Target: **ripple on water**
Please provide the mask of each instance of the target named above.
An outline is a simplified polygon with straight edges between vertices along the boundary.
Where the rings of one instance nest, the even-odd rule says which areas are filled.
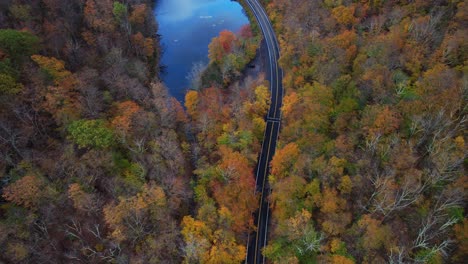
[[[221,30],[227,29],[236,32],[244,25],[248,23],[248,20],[244,13],[240,4],[234,1],[226,0],[158,0],[155,13],[159,26],[158,34],[162,35],[161,42],[164,52],[160,62],[165,68],[165,72],[162,77],[172,96],[181,102],[183,102],[186,90],[190,87],[190,82],[186,77],[190,71],[194,63],[202,62],[207,64],[208,45],[213,37],[217,36]]]

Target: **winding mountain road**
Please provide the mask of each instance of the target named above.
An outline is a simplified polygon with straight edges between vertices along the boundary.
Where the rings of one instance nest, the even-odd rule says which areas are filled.
[[[279,53],[279,45],[272,26],[265,11],[258,0],[246,0],[247,5],[249,6],[255,16],[262,31],[268,52],[267,75],[270,81],[271,103],[266,119],[266,128],[256,171],[256,192],[260,193],[260,202],[258,211],[255,216],[257,231],[249,236],[249,242],[247,250],[246,263],[250,264],[265,263],[265,258],[260,251],[267,245],[268,231],[270,212],[268,197],[270,193],[270,188],[268,183],[269,165],[275,152],[278,137],[280,129],[282,98],[283,100],[282,71],[278,65]]]

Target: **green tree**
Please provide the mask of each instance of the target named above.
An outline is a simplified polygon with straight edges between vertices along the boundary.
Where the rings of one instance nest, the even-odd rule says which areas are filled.
[[[0,49],[4,51],[15,61],[17,61],[24,57],[30,56],[36,52],[40,41],[39,38],[28,32],[19,31],[11,29],[2,29],[0,32]]]
[[[122,21],[127,15],[127,10],[128,12],[126,5],[125,5],[117,1],[113,3],[113,13],[115,17],[118,21]]]
[[[114,141],[114,134],[112,130],[106,127],[104,120],[79,120],[71,123],[68,129],[72,141],[81,147],[90,147],[94,148],[101,149],[107,148],[113,145]]]

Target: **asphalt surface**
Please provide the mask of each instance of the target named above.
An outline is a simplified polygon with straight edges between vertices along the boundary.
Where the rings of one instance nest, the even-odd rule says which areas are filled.
[[[257,231],[249,235],[249,242],[247,250],[246,263],[251,264],[266,263],[265,258],[260,251],[267,245],[268,235],[268,229],[270,213],[270,205],[268,199],[270,192],[270,188],[268,183],[269,165],[275,152],[280,128],[282,98],[283,100],[282,71],[278,66],[279,52],[279,45],[273,29],[268,17],[265,11],[258,0],[246,0],[247,4],[253,12],[261,28],[266,45],[268,54],[267,67],[267,75],[270,82],[271,100],[271,104],[266,119],[266,128],[262,148],[257,165],[256,176],[256,192],[260,194],[260,201],[259,208],[255,216]]]

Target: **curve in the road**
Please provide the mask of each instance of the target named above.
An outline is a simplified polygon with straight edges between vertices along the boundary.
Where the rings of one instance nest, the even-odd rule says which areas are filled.
[[[258,0],[245,0],[255,16],[262,31],[268,52],[268,58],[269,70],[268,74],[270,82],[271,102],[270,108],[266,117],[266,127],[260,155],[258,161],[256,175],[256,191],[260,193],[260,202],[258,211],[256,217],[257,230],[251,235],[249,235],[249,242],[247,251],[246,262],[250,264],[265,263],[265,258],[260,251],[267,245],[268,231],[268,227],[270,212],[268,197],[270,193],[270,189],[268,185],[269,164],[275,152],[280,128],[282,98],[283,100],[282,71],[278,65],[279,53],[279,45],[272,26],[265,11]]]

